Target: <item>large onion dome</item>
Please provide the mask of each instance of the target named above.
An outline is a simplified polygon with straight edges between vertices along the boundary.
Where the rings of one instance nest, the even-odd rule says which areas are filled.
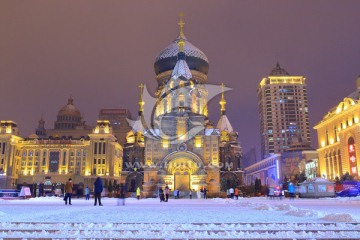
[[[170,45],[160,52],[155,61],[154,65],[154,69],[157,76],[165,74],[165,78],[170,76],[171,72],[174,68],[178,60],[179,47],[178,43],[180,39],[180,34]],[[205,81],[209,68],[209,63],[208,59],[204,53],[199,49],[189,42],[186,37],[182,34],[182,38],[185,42],[184,48],[184,52],[186,56],[186,62],[190,70],[198,72],[201,75],[205,75],[202,77]]]

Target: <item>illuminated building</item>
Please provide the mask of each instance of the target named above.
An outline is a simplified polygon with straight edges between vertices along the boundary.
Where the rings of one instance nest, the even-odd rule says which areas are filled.
[[[163,188],[167,185],[172,189],[178,189],[182,192],[188,193],[190,189],[195,190],[206,188],[210,196],[217,196],[220,192],[221,178],[226,178],[232,176],[242,179],[241,162],[241,148],[237,140],[237,134],[233,129],[225,113],[225,106],[226,102],[223,94],[220,102],[221,108],[221,117],[216,127],[209,121],[207,103],[209,94],[206,84],[209,65],[206,55],[187,40],[183,33],[183,22],[181,18],[180,24],[180,34],[174,41],[157,56],[154,66],[158,85],[155,94],[154,106],[143,98],[143,86],[140,85],[141,91],[139,103],[139,115],[127,137],[127,143],[124,151],[127,158],[124,163],[129,163],[124,169],[128,170],[127,185],[132,185],[132,188],[142,182],[143,192],[145,196],[156,196],[159,187]],[[145,122],[146,111],[155,112],[151,122]],[[145,151],[143,160],[135,151]]]
[[[318,138],[318,146],[320,174],[322,176],[332,180],[337,177],[341,177],[344,173],[348,172],[357,179],[359,178],[359,172],[360,162],[358,158],[360,155],[360,126],[359,122],[360,114],[360,104],[359,100],[360,92],[360,77],[358,77],[356,81],[357,90],[344,98],[338,105],[331,109],[329,111],[318,124],[313,128],[317,130]]]
[[[167,184],[171,189],[177,188],[184,193],[206,187],[209,196],[218,196],[220,192],[221,179],[236,178],[242,183],[243,174],[241,163],[242,153],[240,144],[237,140],[238,135],[232,127],[226,115],[224,91],[223,85],[221,101],[221,116],[216,127],[208,118],[207,100],[210,94],[215,95],[221,92],[219,86],[211,86],[219,91],[214,94],[206,88],[209,65],[206,55],[187,40],[183,33],[183,23],[181,19],[179,36],[157,56],[154,66],[157,84],[154,100],[144,95],[144,86],[140,85],[139,113],[135,121],[131,121],[130,112],[125,109],[101,109],[97,126],[93,127],[86,124],[79,109],[75,107],[73,97],[69,98],[67,104],[59,110],[53,129],[45,129],[45,122],[42,116],[34,133],[27,139],[19,137],[15,122],[3,121],[0,135],[1,151],[5,148],[0,172],[1,184],[0,188],[14,188],[24,184],[49,183],[61,187],[70,176],[74,183],[82,187],[87,185],[92,186],[95,178],[100,175],[107,182],[125,183],[128,191],[134,191],[138,187],[142,187],[144,196],[155,196],[159,187],[163,187]],[[149,110],[152,117],[150,122],[145,121]]]
[[[278,64],[272,70],[268,77],[263,78],[260,83],[257,91],[260,121],[261,145],[261,152],[262,158],[259,162],[253,163],[245,168],[245,174],[246,184],[249,184],[257,178],[268,186],[273,187],[282,183],[285,177],[289,179],[301,173],[308,173],[310,178],[317,169],[313,164],[317,163],[317,152],[310,148],[310,138],[309,119],[306,84],[304,76],[292,76]]]
[[[269,76],[262,79],[257,90],[260,121],[261,147],[262,158],[265,158],[274,153],[281,153],[290,148],[292,150],[305,150],[310,149],[310,136],[309,119],[306,84],[304,76],[292,76],[277,63],[276,67],[272,70]]]
[[[18,188],[22,185],[35,185],[42,193],[51,192],[55,188],[62,189],[65,182],[71,177],[76,185],[76,189],[82,189],[86,186],[93,186],[96,177],[101,176],[106,183],[116,181],[121,182],[122,160],[123,149],[113,134],[109,121],[105,120],[99,120],[91,132],[84,137],[77,138],[73,137],[61,138],[57,137],[43,138],[33,134],[27,139],[20,137],[18,131],[16,123],[12,121],[1,121],[0,128],[1,159],[0,172],[0,188]],[[46,189],[45,184],[50,184],[50,189]],[[73,129],[73,135],[79,134]],[[66,133],[70,133],[70,130],[66,128]],[[68,128],[70,125],[62,125]]]

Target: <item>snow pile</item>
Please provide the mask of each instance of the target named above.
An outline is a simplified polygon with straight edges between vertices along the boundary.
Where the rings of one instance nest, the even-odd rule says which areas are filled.
[[[326,215],[320,219],[327,221],[340,222],[356,222],[356,220],[349,214],[338,214],[334,213],[336,214],[330,214]]]
[[[305,216],[312,217],[319,217],[319,212],[314,210],[306,209],[295,208],[287,212],[286,213],[286,214],[299,217],[307,217]]]
[[[0,212],[0,216],[3,216],[7,214],[1,211]]]
[[[264,211],[285,211],[285,214],[289,216],[313,218],[326,221],[339,222],[358,222],[351,214],[347,213],[329,213],[312,209],[301,208],[288,204],[273,204],[277,202],[276,200],[268,200],[268,201],[264,198],[258,202],[256,201],[250,202],[244,199],[243,200],[223,199],[216,199],[216,202],[238,206],[238,207],[251,208],[255,210]],[[338,199],[331,199],[334,200],[338,201]]]
[[[269,205],[267,204],[259,204],[259,205],[254,208],[254,209],[259,210],[267,211],[271,211],[275,210]]]

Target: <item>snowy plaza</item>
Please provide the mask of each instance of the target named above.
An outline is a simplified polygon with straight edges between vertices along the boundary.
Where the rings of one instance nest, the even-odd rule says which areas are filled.
[[[159,199],[143,199],[139,200],[132,198],[126,199],[126,206],[118,206],[117,198],[103,198],[103,206],[94,206],[93,198],[89,200],[73,198],[71,206],[65,205],[62,198],[54,197],[44,197],[25,200],[0,200],[0,238],[5,239],[40,239],[64,238],[79,239],[83,238],[92,239],[126,239],[130,238],[143,239],[360,239],[360,198],[294,199],[272,200],[264,198],[242,198],[238,200],[226,199],[169,199],[169,202],[159,202]]]

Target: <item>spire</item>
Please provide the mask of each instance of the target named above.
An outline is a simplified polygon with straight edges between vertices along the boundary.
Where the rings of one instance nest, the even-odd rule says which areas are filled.
[[[270,74],[270,76],[288,76],[290,75],[285,69],[281,68],[280,63],[279,65],[279,61],[278,60],[276,65],[272,70]]]
[[[182,13],[179,14],[180,18],[180,22],[178,24],[180,27],[179,39],[177,43],[179,47],[178,59],[185,59],[184,49],[185,43],[183,29],[184,24],[183,18],[184,14]]]
[[[182,13],[179,13],[180,20],[179,23],[178,22],[180,32],[179,33],[180,38],[184,38],[183,27],[184,29],[184,24],[185,24],[183,20],[184,13],[180,12]]]
[[[43,116],[43,112],[42,112],[40,121],[38,122],[45,122]]]
[[[144,85],[142,84],[139,85],[140,91],[140,98],[138,103],[139,105],[139,115],[143,115],[142,114],[144,111],[144,107],[143,107],[145,103],[143,100],[143,91]]]
[[[41,118],[38,123],[39,123],[38,126],[38,128],[44,128],[45,122],[43,116],[43,112],[41,115]]]
[[[73,101],[74,101],[71,95],[70,96],[68,99],[68,104],[66,105],[73,105]]]
[[[222,96],[220,101],[219,102],[220,106],[221,104],[221,115],[225,115],[226,110],[225,106],[227,102],[226,101],[224,97],[224,87],[225,87],[224,83],[221,84],[222,88]]]

